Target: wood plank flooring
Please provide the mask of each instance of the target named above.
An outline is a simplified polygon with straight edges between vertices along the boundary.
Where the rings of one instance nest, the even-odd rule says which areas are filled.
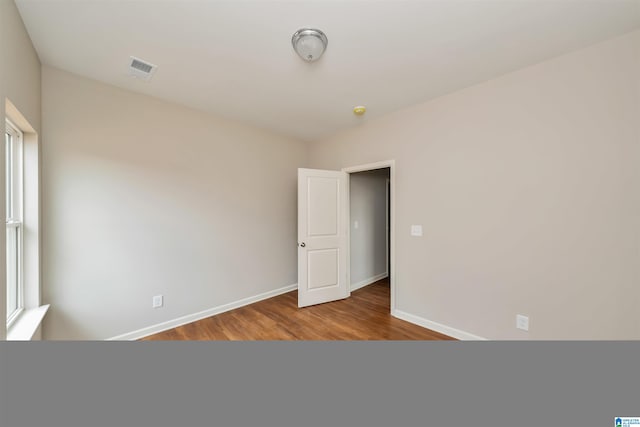
[[[294,291],[153,335],[142,340],[453,340],[453,338],[390,316],[390,288],[387,278],[375,283],[353,292],[347,299],[300,309],[297,305],[297,291]]]

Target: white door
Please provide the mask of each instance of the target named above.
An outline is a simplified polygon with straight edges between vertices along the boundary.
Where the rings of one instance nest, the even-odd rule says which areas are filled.
[[[308,169],[298,169],[298,306],[303,307],[349,297],[347,253],[347,176],[346,172]]]

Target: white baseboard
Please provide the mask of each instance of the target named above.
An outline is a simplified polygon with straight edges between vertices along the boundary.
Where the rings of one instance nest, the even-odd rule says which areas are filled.
[[[389,273],[385,272],[366,279],[356,283],[352,283],[350,287],[350,291],[354,291],[363,287],[371,284],[377,282],[377,281],[382,279],[388,277],[388,274]]]
[[[488,339],[445,325],[396,309],[391,312],[392,316],[443,334],[460,340],[471,341],[483,341]]]
[[[209,317],[251,304],[263,300],[289,292],[297,289],[297,284],[287,286],[229,303],[167,321],[107,339],[109,341],[113,340],[124,341],[136,340],[186,324]]]

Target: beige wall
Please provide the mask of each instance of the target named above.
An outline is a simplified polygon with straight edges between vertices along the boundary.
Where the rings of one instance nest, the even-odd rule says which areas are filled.
[[[10,0],[0,0],[0,117],[5,117],[5,100],[9,99],[37,133],[40,128],[40,62],[28,36],[14,2]],[[0,280],[0,319],[6,319],[6,280]],[[0,200],[4,200],[4,163],[4,148],[0,152]],[[5,259],[5,227],[0,234],[0,259]],[[6,263],[0,262],[0,278],[6,277]],[[5,327],[0,327],[0,339],[4,339],[6,335]],[[4,219],[4,209],[2,211]]]
[[[43,153],[44,257],[44,303],[52,303],[43,328],[44,339],[105,339],[296,283],[297,260],[296,211],[297,168],[306,166],[307,146],[301,142],[220,119],[214,116],[89,80],[55,69],[43,67],[43,127],[47,140]],[[165,308],[152,309],[152,295],[164,294]]]
[[[389,174],[389,168],[349,174],[350,194],[350,277],[352,290],[360,284],[370,282],[371,279],[387,273],[387,182]],[[354,228],[357,220],[359,228]]]
[[[640,339],[640,322],[637,312],[640,296],[640,31],[571,53],[373,121],[311,146],[311,167],[332,169],[390,159],[396,159],[397,305],[398,310],[490,339]],[[530,332],[515,329],[515,315],[520,313],[530,316]],[[424,237],[410,237],[410,224],[423,224]]]

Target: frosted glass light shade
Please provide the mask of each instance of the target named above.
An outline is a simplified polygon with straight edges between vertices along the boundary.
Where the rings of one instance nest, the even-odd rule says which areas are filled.
[[[302,59],[308,62],[316,61],[322,55],[326,48],[328,41],[326,36],[322,31],[315,29],[300,29],[292,36],[292,44],[294,49]]]

